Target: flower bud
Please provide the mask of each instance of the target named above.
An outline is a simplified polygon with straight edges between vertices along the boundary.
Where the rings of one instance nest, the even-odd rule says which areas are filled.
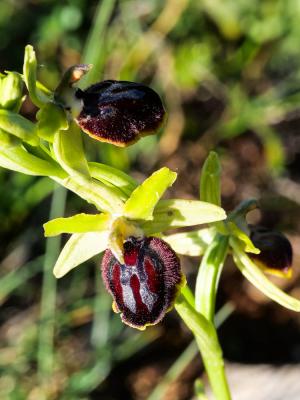
[[[22,102],[22,97],[23,85],[21,77],[18,73],[14,72],[9,72],[1,78],[0,76],[0,108],[16,112],[18,112]]]
[[[83,91],[78,89],[76,93],[76,97],[82,100],[83,104],[82,110],[75,120],[83,131],[87,133],[92,137],[100,141],[111,143],[122,147],[130,145],[137,141],[140,137],[157,133],[164,121],[165,111],[160,98],[156,92],[147,86],[133,82],[121,81],[107,80],[91,86]]]
[[[184,278],[181,272],[179,259],[176,254],[167,243],[160,239],[155,237],[148,237],[141,239],[130,237],[124,244],[124,264],[121,264],[115,257],[110,249],[105,250],[102,262],[102,275],[107,289],[114,298],[113,309],[117,312],[121,312],[121,317],[123,322],[132,327],[139,329],[145,329],[146,326],[158,323],[172,306],[180,287],[184,282]]]
[[[292,248],[288,239],[280,232],[272,231],[260,226],[249,225],[250,233],[250,237],[254,245],[260,250],[260,254],[248,254],[265,272],[282,277],[290,277],[292,273],[291,267],[292,263]]]

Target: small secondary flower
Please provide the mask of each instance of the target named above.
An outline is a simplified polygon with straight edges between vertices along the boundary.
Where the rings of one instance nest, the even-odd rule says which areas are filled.
[[[292,247],[288,239],[280,232],[270,230],[261,226],[257,226],[249,225],[250,233],[250,237],[254,245],[260,250],[260,254],[251,254],[251,258],[264,270],[269,273],[280,276],[290,277],[292,273],[292,268],[291,270],[293,254]]]
[[[176,254],[166,242],[156,237],[147,237],[143,238],[129,237],[124,244],[124,264],[120,263],[109,248],[105,251],[102,262],[102,276],[107,289],[114,298],[113,308],[115,312],[121,312],[121,317],[123,322],[132,327],[139,329],[145,329],[146,326],[157,324],[172,307],[181,286],[184,284],[185,280],[180,267],[180,262]]]

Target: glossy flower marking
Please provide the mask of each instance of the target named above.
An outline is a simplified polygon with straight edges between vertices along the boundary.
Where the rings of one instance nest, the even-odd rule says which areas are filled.
[[[78,89],[75,96],[83,102],[83,107],[76,120],[81,129],[97,140],[111,143],[120,146],[127,146],[137,141],[140,137],[156,133],[162,125],[165,115],[165,111],[160,98],[156,92],[147,86],[133,82],[121,81],[107,80],[91,86],[83,91]]]
[[[121,312],[121,317],[124,323],[139,329],[143,329],[148,325],[152,325],[158,323],[172,306],[180,287],[184,283],[184,278],[181,272],[179,259],[175,253],[165,241],[155,237],[149,237],[141,239],[130,237],[124,244],[124,264],[120,264],[109,249],[105,251],[102,263],[102,274],[107,290],[110,292],[114,299],[113,309],[117,312]]]
[[[293,254],[291,245],[289,241],[282,233],[269,230],[263,227],[250,225],[250,238],[255,246],[261,250],[260,254],[251,254],[251,258],[267,272],[280,276],[290,277],[292,272],[291,267]]]

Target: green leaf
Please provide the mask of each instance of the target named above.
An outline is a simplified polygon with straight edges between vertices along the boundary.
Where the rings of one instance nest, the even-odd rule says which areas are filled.
[[[230,244],[233,250],[233,254],[234,260],[237,266],[242,273],[256,288],[262,292],[268,297],[283,306],[291,310],[295,311],[300,312],[300,301],[297,299],[290,296],[284,292],[271,282],[264,274],[261,270],[248,256],[243,250],[242,246],[238,239],[232,237],[230,240]]]
[[[161,200],[155,209],[153,216],[153,221],[147,221],[141,225],[146,234],[151,234],[161,232],[171,228],[175,228],[191,226],[223,220],[226,218],[226,214],[223,209],[215,205],[206,202],[194,200],[189,200],[173,199],[171,200]]]
[[[65,173],[57,164],[48,162],[37,157],[29,153],[20,145],[9,146],[5,145],[2,147],[0,144],[0,166],[5,168],[26,174],[31,175],[37,175],[57,177],[61,178],[65,177]]]
[[[214,234],[214,228],[204,228],[196,231],[179,233],[164,236],[161,238],[168,243],[176,253],[184,255],[193,256],[200,256],[203,254],[213,238]]]
[[[39,90],[37,87],[36,71],[37,67],[37,62],[35,52],[31,45],[27,45],[25,48],[24,60],[23,69],[23,77],[29,93],[30,98],[35,105],[40,108],[51,100],[50,96],[47,96],[44,91]]]
[[[8,133],[13,135],[30,144],[36,147],[39,143],[39,140],[36,134],[36,129],[35,124],[18,114],[11,111],[5,110],[0,110],[0,128]]]
[[[247,234],[242,230],[234,223],[229,221],[227,224],[227,228],[228,227],[231,234],[232,235],[236,237],[242,242],[244,247],[244,251],[255,254],[259,254],[260,250],[254,246],[253,242],[251,240]]]
[[[152,218],[154,208],[168,187],[171,186],[176,179],[177,175],[176,173],[165,167],[155,172],[133,191],[130,197],[127,201],[124,206],[124,216],[130,219],[142,219],[146,220]]]
[[[56,278],[60,278],[69,272],[69,271],[85,261],[102,252],[107,248],[107,242],[108,232],[90,232],[86,233],[79,233],[73,234],[66,244],[62,250],[54,267],[53,272]]]
[[[131,177],[122,171],[118,169],[104,164],[93,162],[89,162],[88,164],[91,176],[96,179],[104,183],[109,183],[117,187],[123,191],[129,197],[132,192],[137,186],[136,181]]]
[[[52,103],[48,103],[39,110],[36,115],[38,123],[37,124],[37,133],[39,137],[49,142],[53,143],[55,133],[60,130],[64,130],[68,129],[68,123],[65,112],[59,107]]]
[[[200,184],[200,199],[207,202],[212,203],[216,205],[221,205],[221,187],[220,182],[221,168],[218,155],[214,152],[210,152],[203,166],[201,175]]]
[[[83,233],[95,231],[102,231],[108,229],[108,224],[110,220],[110,216],[107,214],[99,214],[93,215],[81,213],[71,217],[67,218],[57,218],[47,222],[43,225],[46,237],[55,236],[64,233]]]
[[[68,130],[64,131],[60,131],[56,132],[54,136],[53,149],[56,157],[61,166],[71,175],[78,174],[90,176],[87,162],[83,148],[82,139],[80,131],[72,122]]]

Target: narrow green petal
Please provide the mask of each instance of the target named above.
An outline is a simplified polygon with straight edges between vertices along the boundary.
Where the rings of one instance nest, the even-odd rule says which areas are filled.
[[[152,218],[154,208],[168,187],[172,185],[176,179],[177,175],[176,173],[165,167],[155,172],[148,178],[139,186],[134,190],[130,197],[127,201],[124,206],[124,216],[130,219],[143,219],[147,220]]]
[[[214,232],[214,228],[204,228],[196,231],[179,233],[164,236],[162,237],[172,248],[176,253],[184,255],[193,256],[200,256],[203,254],[213,238]]]
[[[104,251],[107,247],[107,242],[108,232],[89,232],[87,233],[83,233],[73,234],[66,244],[62,250],[56,263],[53,272],[56,278],[61,278],[71,270],[80,264],[91,258],[96,255]]]
[[[147,221],[142,225],[142,229],[148,234],[161,232],[171,228],[175,228],[191,226],[223,220],[226,218],[226,214],[223,209],[215,205],[201,201],[192,200],[171,199],[173,200],[161,200],[155,209],[153,216],[153,221]]]
[[[254,246],[254,245],[249,236],[234,223],[229,221],[227,225],[229,229],[231,234],[236,237],[242,242],[244,246],[244,250],[247,252],[255,254],[259,254],[260,250]]]
[[[65,218],[57,218],[47,222],[43,225],[46,237],[58,235],[64,233],[82,233],[100,231],[107,230],[110,216],[106,214],[98,214],[94,215],[81,213],[71,217]]]
[[[258,289],[262,292],[268,297],[281,305],[291,310],[300,312],[300,301],[297,299],[290,296],[284,292],[272,283],[264,274],[261,270],[248,256],[243,250],[243,248],[239,241],[235,238],[230,238],[230,244],[233,250],[233,254],[234,260],[237,266],[244,276]]]

